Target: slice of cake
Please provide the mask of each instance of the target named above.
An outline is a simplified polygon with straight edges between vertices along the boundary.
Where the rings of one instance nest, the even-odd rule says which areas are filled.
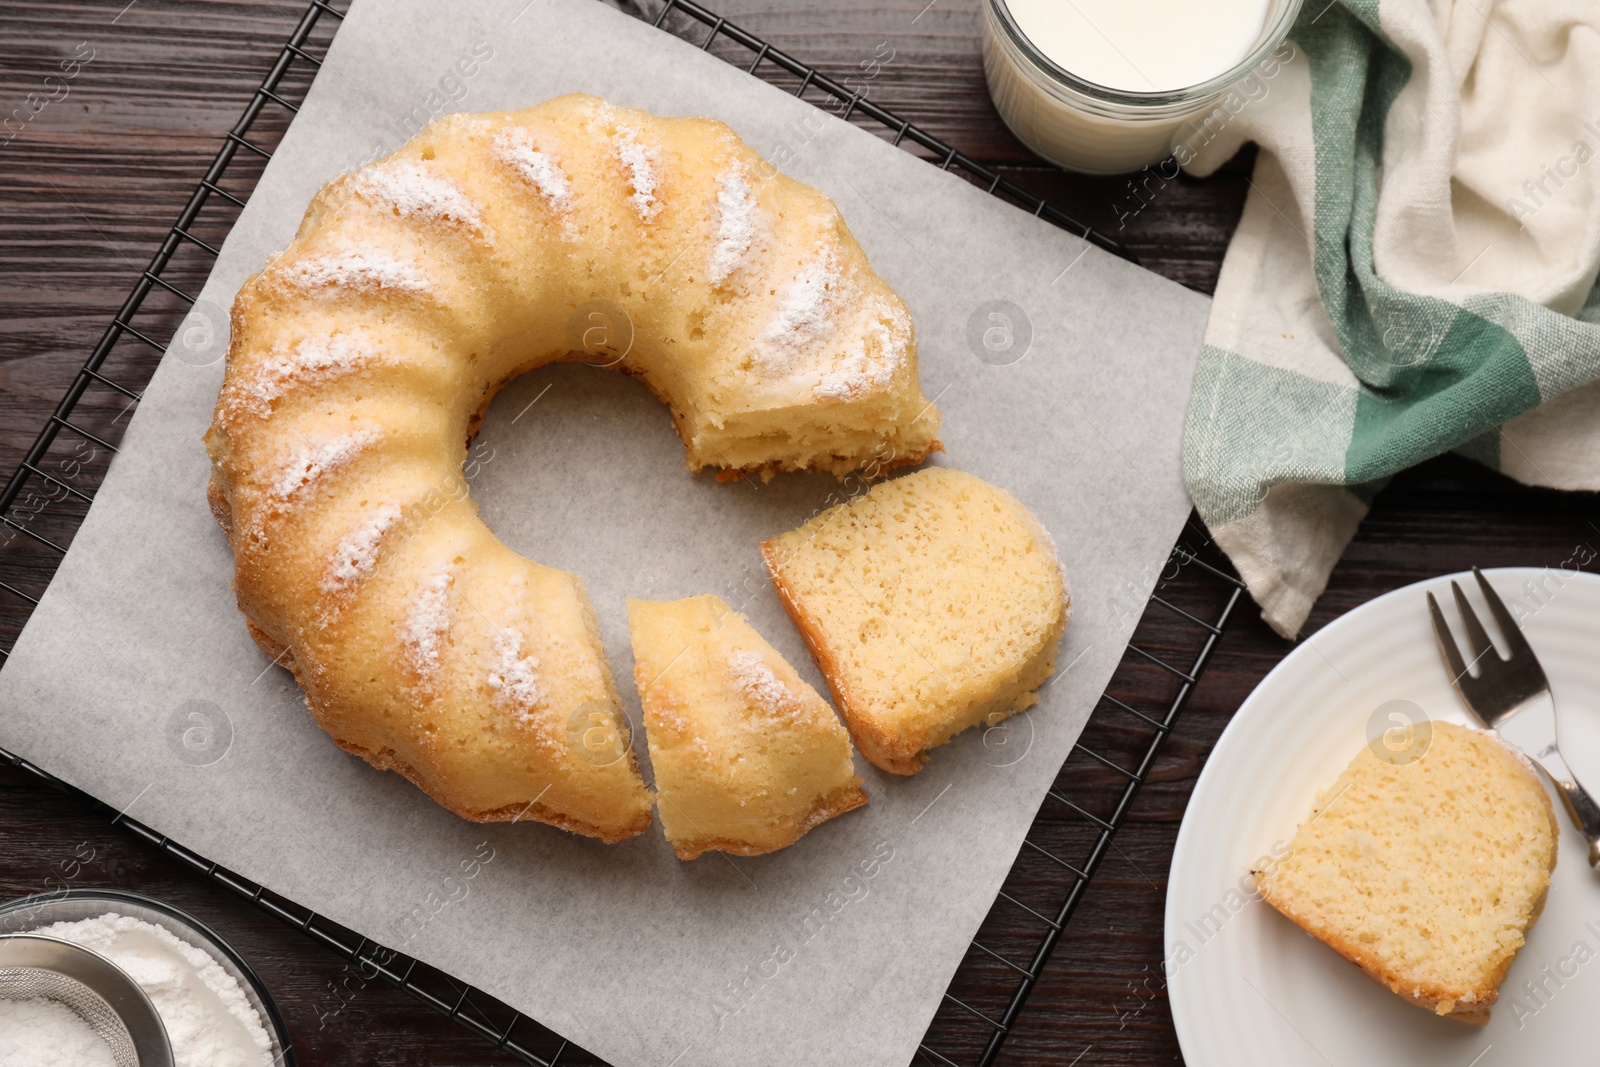
[[[1422,757],[1408,761],[1381,757],[1373,746],[1363,749],[1324,794],[1293,838],[1289,856],[1256,877],[1263,896],[1275,908],[1405,1000],[1439,1014],[1479,1025],[1486,1023],[1499,986],[1541,907],[1556,859],[1558,831],[1549,797],[1534,770],[1493,735],[1447,723],[1431,722],[1417,729],[1430,731]]]
[[[854,769],[848,735],[828,705],[746,621],[717,596],[704,595],[671,602],[629,600],[629,620],[649,749],[664,832],[680,859],[692,859],[709,850],[756,856],[788,846],[816,825],[868,802]]]
[[[1034,691],[1050,676],[1070,608],[1064,574],[1047,531],[1013,496],[968,473],[936,466],[875,486],[864,496],[821,513],[800,528],[765,542],[762,549],[780,598],[808,644],[863,755],[880,768],[898,774],[915,774],[926,760],[925,752],[977,723],[992,725],[1037,701]]]

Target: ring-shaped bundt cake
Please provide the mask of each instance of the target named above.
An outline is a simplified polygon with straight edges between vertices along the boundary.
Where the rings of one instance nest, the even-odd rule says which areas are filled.
[[[210,504],[235,553],[237,601],[262,649],[294,671],[313,716],[341,747],[410,779],[449,810],[471,820],[538,820],[613,842],[649,826],[651,798],[638,771],[591,605],[577,576],[524,559],[499,542],[468,499],[462,470],[467,444],[494,392],[510,378],[549,362],[582,357],[641,378],[669,407],[693,468],[762,474],[804,468],[836,472],[914,463],[936,448],[937,414],[920,392],[911,318],[823,194],[779,174],[719,121],[658,118],[578,94],[520,112],[449,116],[433,123],[395,154],[329,184],[315,198],[292,244],[242,287],[233,306],[225,379],[206,442],[213,466]]]

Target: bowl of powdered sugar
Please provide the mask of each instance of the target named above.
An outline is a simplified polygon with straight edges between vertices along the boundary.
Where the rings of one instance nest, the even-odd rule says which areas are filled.
[[[0,908],[0,935],[27,934],[66,941],[92,951],[116,966],[143,991],[165,1028],[174,1067],[291,1067],[296,1062],[283,1021],[258,977],[233,949],[198,921],[158,901],[134,894],[101,890],[70,890],[25,898]],[[0,1000],[0,1063],[8,1067],[116,1067],[118,1059],[86,1019],[47,995]]]

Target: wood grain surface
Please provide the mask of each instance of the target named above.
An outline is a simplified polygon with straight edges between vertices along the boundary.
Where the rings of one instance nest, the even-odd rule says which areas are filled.
[[[10,0],[0,14],[0,472],[13,470],[124,300],[305,9],[295,2],[148,0],[75,3]],[[844,3],[821,0],[722,0],[721,13],[885,106],[1128,244],[1152,270],[1208,293],[1247,190],[1247,156],[1204,182],[1181,177],[1135,201],[1127,180],[1070,177],[1034,158],[1004,130],[985,93],[978,51],[979,6],[974,0]],[[1179,822],[1196,778],[1234,709],[1291,646],[1271,634],[1247,603],[1236,616],[1010,1036],[1000,1064],[1167,1064],[1182,1061],[1160,975],[1165,884]],[[0,771],[0,899],[68,886],[123,888],[163,898],[214,926],[254,964],[286,1013],[301,1065],[508,1064],[516,1061],[136,839],[81,803],[59,796],[19,772]],[[1475,565],[1559,566],[1600,539],[1596,498],[1528,490],[1464,461],[1444,457],[1399,477],[1380,497],[1313,616],[1310,631],[1373,596],[1422,578]],[[65,432],[38,466],[58,481],[36,480],[14,508],[27,533],[0,533],[0,580],[33,596],[46,584],[55,555],[29,534],[65,545],[104,466],[131,404],[113,389],[95,386],[72,419],[100,442]],[[1069,881],[1044,853],[1027,849],[1006,893],[1035,910],[1055,910]],[[953,989],[968,1006],[991,1015],[1005,1008],[1015,971],[976,952]],[[1025,965],[1042,927],[1018,907],[998,905],[979,939],[1014,963]],[[1084,742],[1124,767],[1134,766],[1152,732],[1130,717],[1099,713]],[[945,1005],[929,1043],[956,1063],[970,1063],[991,1030],[960,1007]],[[1186,662],[1203,633],[1155,607],[1140,626],[1140,644],[1174,663]],[[1117,794],[1122,776],[1078,755],[1063,770],[1058,789],[1091,809]],[[1093,841],[1083,822],[1049,804],[1029,840],[1074,863]],[[1137,708],[1159,709],[1176,683],[1155,665],[1127,664],[1111,691]],[[163,343],[182,319],[183,302],[159,289],[128,324]],[[1163,584],[1176,604],[1204,613],[1226,590],[1188,566]],[[127,337],[109,354],[105,376],[136,388],[150,372],[154,351]],[[187,241],[162,278],[192,294],[209,270],[209,253]],[[0,590],[0,646],[8,648],[26,614],[26,602]],[[269,146],[283,130],[289,113],[268,107],[250,137]],[[222,186],[244,192],[260,166],[244,151]],[[193,236],[215,246],[232,216],[223,210],[203,219]],[[282,95],[297,100],[309,77],[301,70],[287,78]],[[591,1062],[574,1049],[561,1062]]]

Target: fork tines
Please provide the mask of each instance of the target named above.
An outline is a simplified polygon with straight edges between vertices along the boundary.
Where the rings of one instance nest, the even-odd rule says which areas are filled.
[[[1511,612],[1478,568],[1474,566],[1473,573],[1510,654],[1506,657],[1499,654],[1479,617],[1457,582],[1450,582],[1472,655],[1470,663],[1464,660],[1434,595],[1430,592],[1427,596],[1432,624],[1442,652],[1452,673],[1452,681],[1471,707],[1504,710],[1506,700],[1533,694],[1549,688],[1543,670]]]

